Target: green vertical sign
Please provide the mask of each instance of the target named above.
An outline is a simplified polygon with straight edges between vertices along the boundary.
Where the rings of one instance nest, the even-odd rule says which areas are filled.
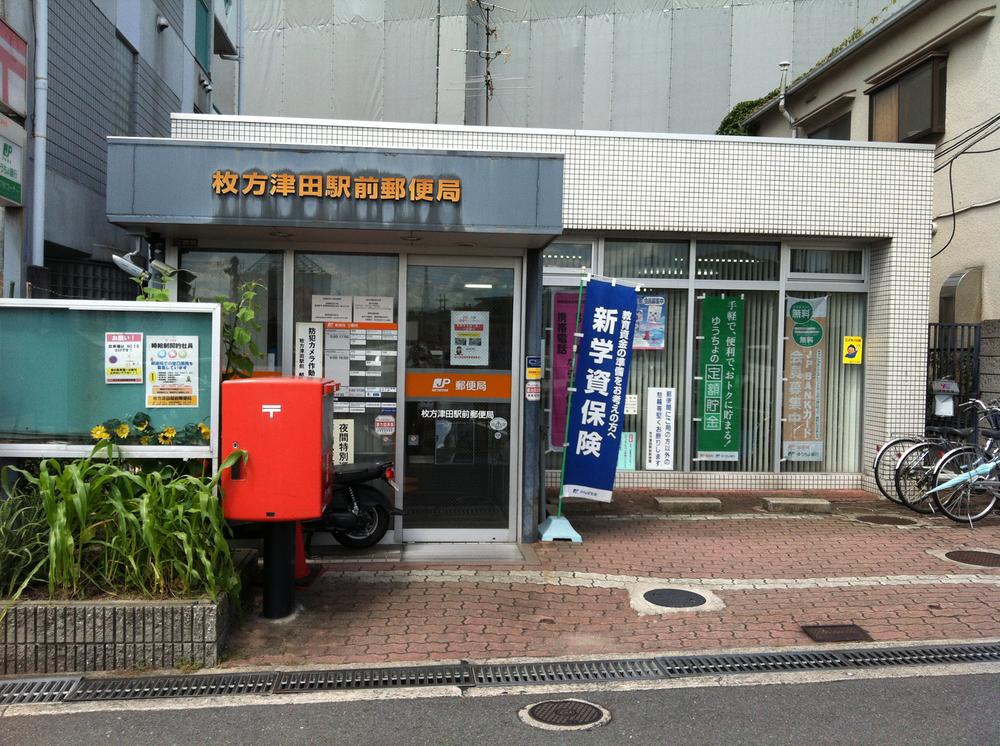
[[[698,372],[700,379],[697,418],[697,456],[700,460],[738,461],[740,446],[741,389],[744,347],[744,300],[737,297],[728,298],[707,296],[702,300],[700,332],[701,337]]]

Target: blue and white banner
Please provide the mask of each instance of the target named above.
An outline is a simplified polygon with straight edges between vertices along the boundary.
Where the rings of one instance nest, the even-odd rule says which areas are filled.
[[[605,502],[611,501],[619,449],[623,436],[624,404],[627,387],[636,317],[637,298],[635,287],[592,279],[587,286],[578,347],[570,410],[568,414],[569,425],[562,496],[582,498]]]

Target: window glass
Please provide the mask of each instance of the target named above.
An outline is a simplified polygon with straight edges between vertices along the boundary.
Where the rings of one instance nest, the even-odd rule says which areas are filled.
[[[898,142],[898,107],[899,101],[897,84],[892,84],[872,94],[870,100],[871,112],[870,117],[870,137],[871,141],[888,142]]]
[[[812,132],[807,136],[811,139],[838,140],[851,140],[851,111],[837,118],[820,128]]]
[[[681,279],[688,277],[689,249],[689,241],[606,241],[604,255],[604,275],[619,277],[642,278]]]
[[[212,21],[211,11],[205,0],[196,0],[195,5],[195,52],[198,62],[207,73],[210,69],[211,47],[211,33],[210,29]]]
[[[248,283],[256,282],[263,286],[257,293],[255,302],[258,307],[256,320],[261,325],[259,330],[250,330],[255,342],[264,355],[263,359],[255,361],[255,371],[280,371],[283,350],[281,315],[283,286],[282,275],[282,253],[272,252],[203,251],[181,251],[180,266],[187,271],[178,273],[178,300],[183,301],[215,301],[219,296],[235,301],[239,296],[241,287]]]
[[[592,244],[588,242],[573,243],[565,242],[552,243],[542,251],[543,268],[548,269],[571,269],[588,271],[592,268]]]
[[[933,69],[931,65],[924,65],[899,80],[899,139],[903,141],[932,129],[932,91]]]
[[[779,246],[775,244],[762,244],[698,241],[696,259],[696,279],[701,280],[768,281],[778,281],[780,272]]]
[[[818,250],[792,249],[791,254],[790,272],[795,273],[852,275],[861,275],[863,264],[863,251]]]
[[[866,325],[866,295],[862,293],[826,293],[790,291],[786,299],[786,312],[801,300],[809,300],[818,313],[813,318],[826,337],[810,348],[786,343],[783,392],[782,455],[781,470],[785,472],[831,472],[844,473],[861,471],[862,440],[863,364],[844,364],[845,352],[849,357],[858,354],[857,350],[844,350],[844,336],[864,337]],[[818,360],[812,351],[818,349],[822,354]],[[815,363],[801,357],[802,352],[813,359]],[[786,331],[792,324],[786,320]],[[791,338],[797,337],[793,328]],[[862,342],[861,361],[864,354]]]
[[[294,322],[323,324],[323,375],[340,383],[334,409],[335,453],[339,462],[371,462],[394,457],[397,414],[398,257],[366,254],[295,253]],[[378,321],[364,321],[365,313],[377,315]],[[348,445],[339,440],[342,435],[348,439]]]
[[[726,297],[741,296],[744,302],[742,344],[736,348],[736,355],[740,357],[742,371],[740,393],[738,458],[734,460],[694,460],[691,467],[695,471],[731,471],[764,472],[773,470],[773,417],[775,397],[778,297],[777,292],[749,291],[736,293],[726,293]],[[704,336],[701,331],[703,301],[696,300],[695,336]],[[695,380],[691,400],[696,403],[694,418],[698,418],[699,389],[707,383],[703,380]],[[695,339],[696,376],[700,375],[698,363],[702,345],[709,343],[708,339]],[[695,437],[692,451],[696,458],[699,446],[697,433],[699,422],[693,422]],[[720,291],[710,291],[705,294],[711,296],[722,295]]]

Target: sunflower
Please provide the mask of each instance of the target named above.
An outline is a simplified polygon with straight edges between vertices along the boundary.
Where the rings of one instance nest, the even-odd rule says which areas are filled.
[[[158,435],[158,442],[163,445],[170,445],[176,435],[176,429],[168,426]]]
[[[210,428],[204,423],[198,423],[197,427],[200,433],[201,437],[204,441],[208,441],[210,438]]]
[[[123,422],[115,428],[114,433],[119,439],[124,439],[128,437],[130,433],[130,427],[127,423]]]
[[[139,439],[139,445],[149,445],[152,438],[148,435],[142,435]]]
[[[142,432],[146,431],[150,424],[150,418],[145,412],[138,412],[133,418],[132,423],[136,429]]]
[[[93,439],[98,441],[103,440],[109,439],[110,435],[107,429],[102,425],[98,425],[93,427],[90,432]]]

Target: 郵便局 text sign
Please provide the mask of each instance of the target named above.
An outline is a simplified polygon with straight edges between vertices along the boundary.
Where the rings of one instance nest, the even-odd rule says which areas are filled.
[[[592,279],[588,285],[581,321],[582,336],[577,354],[573,385],[567,415],[569,427],[564,459],[563,497],[575,497],[606,502],[611,500],[619,449],[623,435],[624,405],[631,359],[637,302],[635,289],[630,286]]]

